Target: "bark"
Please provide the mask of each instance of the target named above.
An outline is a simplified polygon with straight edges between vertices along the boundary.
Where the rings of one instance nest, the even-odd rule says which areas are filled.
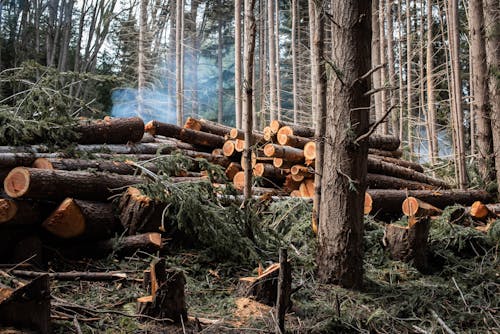
[[[274,11],[275,18],[274,23],[275,21],[275,47],[276,53],[275,51],[276,60],[275,58],[276,70],[276,90],[277,112],[277,118],[281,120],[281,75],[280,56],[280,52],[279,37],[280,33],[279,29],[280,23],[280,12],[279,1],[274,1],[275,7],[275,13]]]
[[[412,84],[412,65],[413,61],[412,52],[412,44],[411,23],[410,0],[407,0],[406,3],[406,89],[407,123],[407,137],[409,152],[410,161],[413,161],[414,150],[413,139],[413,109],[412,103],[413,97]]]
[[[229,134],[232,128],[218,123],[203,119],[197,119],[190,117],[186,120],[184,127],[193,130],[205,132],[224,137]]]
[[[241,130],[234,128],[230,131],[229,139],[237,139],[244,140],[245,138],[245,132]],[[254,131],[253,132],[253,136],[252,134],[253,142],[261,144],[266,142],[262,133]]]
[[[232,181],[235,175],[242,170],[242,165],[235,162],[233,162],[226,168],[225,173],[225,174],[229,181]]]
[[[375,68],[381,64],[380,53],[381,48],[380,43],[380,36],[381,36],[379,20],[379,10],[380,0],[372,0],[372,19],[371,23],[372,29],[371,56],[371,67]],[[381,118],[384,112],[381,107],[381,92],[377,92],[373,94],[373,110],[371,118],[373,120],[377,120]],[[381,73],[379,69],[372,74],[372,89],[377,89],[381,87]],[[378,127],[376,131],[380,134],[382,134],[382,128]]]
[[[291,19],[292,23],[291,30],[291,38],[292,60],[292,85],[293,107],[293,123],[296,124],[298,123],[298,81],[297,68],[298,70],[297,63],[297,48],[298,48],[296,39],[297,31],[296,22],[297,24],[297,0],[291,0]]]
[[[55,158],[39,158],[33,163],[32,167],[35,168],[53,170],[62,170],[71,171],[86,170],[90,169],[102,172],[107,172],[124,175],[132,175],[138,172],[137,168],[126,162],[99,160],[69,159]],[[158,173],[158,169],[156,165],[152,163],[143,164],[143,166],[154,173]]]
[[[267,6],[268,16],[268,37],[269,59],[269,82],[270,100],[269,104],[270,114],[270,120],[280,119],[277,110],[277,98],[276,94],[277,90],[276,75],[276,59],[275,38],[274,1],[272,0],[267,0],[268,8]]]
[[[8,291],[6,298],[0,300],[0,323],[5,326],[13,326],[17,328],[34,330],[39,333],[44,334],[51,333],[51,328],[50,313],[51,309],[50,304],[50,296],[49,275],[44,275],[34,279],[30,282],[16,290]]]
[[[386,71],[387,65],[386,60],[386,43],[385,38],[386,38],[384,17],[385,7],[385,0],[378,0],[379,2],[378,14],[379,34],[379,45],[380,49],[379,56],[379,64],[383,65],[380,71],[380,83],[379,87],[382,88],[386,87],[387,77]],[[382,89],[380,92],[380,106],[381,118],[386,113],[387,107],[386,90]],[[379,128],[381,133],[388,136],[388,123],[389,122],[385,121],[380,124]]]
[[[387,157],[394,158],[398,159],[402,157],[403,153],[401,150],[387,151],[369,148],[369,154]]]
[[[369,115],[366,111],[370,104],[370,98],[363,95],[370,90],[369,82],[361,77],[370,70],[370,45],[371,41],[370,26],[370,2],[352,0],[348,1],[332,0],[332,7],[332,20],[338,25],[332,25],[333,32],[332,37],[333,61],[343,76],[334,75],[328,94],[328,105],[326,119],[325,148],[323,164],[323,175],[321,187],[321,197],[319,227],[319,239],[317,260],[319,280],[323,282],[333,282],[349,288],[361,288],[363,280],[363,216],[364,196],[366,185],[366,162],[368,150],[367,142],[363,142],[353,150],[351,148],[353,139],[367,132],[369,125]],[[356,191],[352,191],[352,186],[356,187]],[[347,135],[347,127],[351,133]]]
[[[223,116],[223,111],[224,107],[223,102],[223,95],[224,91],[223,84],[223,58],[222,54],[223,50],[223,27],[224,23],[222,19],[221,15],[219,15],[217,27],[218,42],[217,53],[218,82],[218,104],[217,121],[222,124]],[[222,6],[222,2],[219,0],[218,6]]]
[[[44,228],[55,236],[65,239],[69,239],[79,237],[86,239],[104,239],[112,237],[115,233],[120,231],[120,226],[113,213],[113,209],[111,203],[106,203],[77,200],[70,198],[66,198],[59,206],[42,224]]]
[[[370,155],[369,153],[369,158],[377,159],[378,160],[393,164],[403,167],[408,168],[420,173],[423,173],[424,171],[423,167],[420,164],[390,157],[387,157],[375,155]]]
[[[396,177],[379,174],[369,173],[367,176],[367,182],[368,186],[372,189],[399,189],[422,190],[438,190],[440,187],[421,182],[403,179]]]
[[[428,129],[430,140],[428,144],[429,154],[429,161],[434,165],[439,154],[436,124],[436,111],[435,104],[434,81],[434,59],[433,54],[434,50],[433,45],[433,34],[432,30],[433,26],[432,8],[433,0],[429,0],[427,7],[427,29],[426,62],[426,72],[427,94],[427,111]]]
[[[35,202],[29,201],[21,201],[17,200],[0,198],[0,225],[12,226],[16,225],[36,225],[41,222],[43,210],[41,209],[40,204]],[[45,206],[51,206],[46,204],[45,204]]]
[[[284,180],[286,175],[285,174],[281,169],[277,168],[271,164],[263,163],[257,163],[253,168],[253,173],[254,175],[259,177],[263,177],[272,181],[275,183],[279,182]]]
[[[290,264],[287,258],[287,252],[286,248],[281,248],[279,252],[279,260],[280,266],[278,278],[277,294],[276,311],[276,318],[278,322],[278,329],[277,333],[285,333],[285,320],[286,312],[291,305],[290,294],[291,296],[292,274],[292,269]]]
[[[35,278],[46,275],[50,278],[54,280],[63,281],[95,281],[99,282],[108,281],[119,281],[127,278],[127,274],[119,272],[78,272],[74,271],[70,272],[49,272],[51,273],[34,271],[22,270],[13,270],[9,272],[16,276],[20,277],[31,278]]]
[[[157,121],[152,121],[147,123],[144,130],[153,135],[162,135],[168,137],[175,138],[187,143],[213,148],[218,147],[222,147],[225,141],[223,137],[207,133],[184,128],[172,124],[164,123]]]
[[[392,87],[396,87],[395,80],[395,63],[394,54],[395,50],[394,41],[393,18],[392,10],[393,8],[393,0],[386,0],[385,12],[385,16],[387,24],[387,42],[388,64],[387,63],[388,70],[388,82],[391,89],[389,92],[390,98],[390,107],[395,106],[398,104],[395,91]],[[395,111],[391,113],[391,118],[392,134],[398,137],[399,133],[399,128],[398,115]]]
[[[182,74],[184,65],[183,62],[182,45],[184,33],[183,28],[183,17],[184,13],[183,0],[176,0],[176,25],[175,29],[176,33],[176,48],[175,46],[176,54],[176,109],[177,125],[180,126],[183,124],[184,113],[183,110],[184,105],[183,100],[184,96],[183,91],[184,91]]]
[[[486,54],[488,70],[488,75],[489,103],[493,141],[493,153],[495,161],[497,186],[500,194],[500,106],[500,81],[499,77],[500,67],[500,30],[498,26],[500,19],[500,13],[498,9],[498,0],[484,0],[484,6],[485,31],[486,41]]]
[[[382,189],[371,189],[367,191],[371,196],[373,200],[373,212],[377,213],[400,214],[401,206],[404,200],[409,196],[417,198],[420,200],[442,209],[455,204],[466,205],[471,205],[474,201],[478,200],[484,203],[490,203],[493,199],[493,195],[481,190],[443,190],[439,191],[425,190],[404,190]]]
[[[145,182],[141,177],[126,175],[118,175],[106,173],[98,173],[50,170],[37,169],[21,167],[17,167],[9,173],[4,182],[5,192],[11,197],[15,198],[58,199],[62,199],[66,197],[72,197],[81,199],[98,200],[105,200],[120,188],[126,186]]]
[[[241,57],[241,9],[242,5],[241,0],[235,0],[234,16],[235,20],[235,96],[236,128],[242,128],[242,80]]]
[[[153,253],[161,250],[163,246],[160,233],[144,233],[146,234],[141,234],[117,238],[98,242],[91,245],[86,244],[75,248],[80,251],[80,254],[100,256],[104,256],[108,253],[113,252],[119,255],[128,255],[133,254],[139,250]]]
[[[310,138],[315,136],[315,130],[312,128],[306,126],[298,125],[287,125],[279,128],[278,132],[277,130],[278,135],[280,134],[293,135],[301,137],[305,137]],[[321,98],[320,97],[317,93],[317,99]],[[319,108],[318,111],[319,113]]]
[[[403,202],[402,207],[402,211],[404,215],[414,218],[419,217],[437,216],[441,214],[442,210],[430,204],[420,200],[414,197],[407,197]]]
[[[400,145],[400,141],[399,138],[393,136],[383,135],[375,135],[373,134],[369,137],[368,142],[368,147],[372,149],[375,149],[389,151],[394,151],[398,149]]]
[[[243,112],[245,141],[244,150],[243,154],[245,158],[245,165],[250,167],[252,159],[252,146],[254,145],[253,122],[253,112],[252,108],[253,102],[253,83],[254,65],[255,37],[256,31],[254,11],[255,4],[255,0],[244,0],[245,15],[244,36],[245,41],[244,48],[244,65],[245,99],[243,108]],[[248,200],[252,195],[252,172],[251,168],[246,168],[244,171],[244,180],[245,184],[244,189],[244,195]]]
[[[277,140],[279,144],[286,146],[289,146],[297,148],[303,149],[306,144],[311,141],[311,139],[292,135],[281,134],[277,136]]]
[[[287,146],[282,146],[274,144],[267,144],[264,148],[264,152],[266,156],[271,157],[283,158],[284,159],[291,162],[300,162],[304,160],[304,154],[303,150]]]
[[[142,139],[144,132],[144,124],[141,118],[137,117],[131,118],[105,118],[104,120],[94,121],[82,121],[76,129],[80,136],[78,142],[81,144],[125,144],[128,142],[138,142]]]
[[[138,85],[138,93],[137,97],[138,113],[140,116],[144,115],[144,92],[146,88],[146,63],[147,37],[146,39],[147,31],[147,16],[148,0],[140,0],[139,19],[138,53],[137,55],[138,63],[137,67]]]

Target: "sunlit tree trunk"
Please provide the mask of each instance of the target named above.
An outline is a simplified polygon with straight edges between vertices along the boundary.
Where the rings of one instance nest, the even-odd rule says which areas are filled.
[[[242,101],[241,96],[242,92],[241,63],[241,6],[241,0],[235,0],[234,16],[235,18],[235,105],[236,127],[240,129],[242,128]]]
[[[317,102],[317,91],[315,88],[315,84],[318,80],[316,71],[314,71],[315,65],[315,61],[318,57],[314,55],[314,31],[317,31],[316,14],[316,4],[315,0],[308,0],[309,22],[309,43],[310,47],[311,71],[310,77],[311,87],[311,98],[312,120],[313,126],[315,126],[319,123],[317,121],[319,117],[318,115]]]
[[[414,151],[413,136],[413,128],[414,124],[413,119],[413,107],[412,103],[413,95],[413,86],[412,65],[413,59],[412,54],[413,50],[412,46],[411,29],[411,0],[406,0],[406,48],[407,46],[406,55],[406,89],[407,123],[407,138],[408,146],[409,150],[410,160],[413,160]]]
[[[379,56],[379,64],[384,65],[380,70],[380,88],[386,87],[387,77],[386,71],[387,67],[386,46],[385,39],[386,39],[384,15],[385,11],[385,0],[379,0],[378,16],[379,30],[379,45],[380,49]],[[387,97],[386,90],[384,89],[380,91],[380,119],[384,115],[387,110]],[[379,127],[382,134],[388,134],[388,122],[384,121]]]
[[[432,30],[433,20],[432,13],[433,5],[433,0],[428,0],[427,7],[427,32],[426,55],[426,74],[427,96],[427,106],[428,128],[430,137],[429,146],[429,159],[433,166],[436,162],[436,158],[439,156],[438,149],[438,144],[436,124],[436,111],[435,104],[434,81],[434,77],[433,54],[434,50],[433,45],[433,34]]]

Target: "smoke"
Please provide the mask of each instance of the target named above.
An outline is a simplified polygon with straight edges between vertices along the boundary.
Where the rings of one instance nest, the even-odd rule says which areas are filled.
[[[176,124],[176,111],[172,100],[166,90],[152,89],[147,89],[143,90],[142,99],[142,108],[139,108],[139,101],[138,90],[134,88],[119,88],[112,91],[112,97],[111,95],[113,106],[111,112],[112,117],[132,117],[139,116],[146,122],[153,120],[157,120],[162,122]]]

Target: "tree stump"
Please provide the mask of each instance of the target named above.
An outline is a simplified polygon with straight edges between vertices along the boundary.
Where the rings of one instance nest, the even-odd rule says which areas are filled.
[[[273,307],[276,304],[278,291],[278,278],[280,270],[280,263],[275,263],[270,266],[257,277],[244,277],[239,279],[238,294],[243,297],[250,297],[259,302]]]
[[[384,238],[384,244],[389,251],[391,258],[395,260],[400,260],[404,262],[408,262],[412,261],[414,266],[420,271],[425,271],[427,268],[427,242],[430,226],[430,220],[428,217],[424,217],[415,222],[412,226],[404,226],[393,224],[389,224],[386,226]]]
[[[129,187],[125,193],[121,197],[118,208],[120,213],[119,219],[124,228],[128,229],[128,234],[133,235],[137,233],[154,232],[158,232],[160,231],[164,205],[157,203],[152,199],[145,195],[138,189],[134,187]]]

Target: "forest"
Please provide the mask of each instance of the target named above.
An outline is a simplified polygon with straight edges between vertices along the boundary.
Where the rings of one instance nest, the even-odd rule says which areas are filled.
[[[500,262],[500,0],[0,0],[0,265],[0,333],[406,333],[500,333]]]

